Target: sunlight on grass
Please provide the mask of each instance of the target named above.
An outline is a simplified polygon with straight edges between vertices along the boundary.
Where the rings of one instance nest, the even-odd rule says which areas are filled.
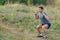
[[[40,39],[36,37],[36,33],[37,35],[36,31],[36,27],[39,23],[39,21],[34,18],[35,11],[36,13],[38,11],[38,7],[32,6],[29,7],[29,6],[17,4],[11,4],[9,5],[0,6],[0,24],[1,22],[0,27],[1,25],[0,30],[0,39],[3,40],[40,40]],[[59,16],[60,11],[59,13],[60,10],[56,7],[53,8],[52,6],[50,10],[48,7],[47,8],[46,6],[44,11],[46,11],[46,13],[49,17],[52,25],[50,29],[48,30],[49,36],[49,38],[47,39],[52,40],[59,40],[60,38],[60,30],[59,32],[60,24],[60,14]],[[41,40],[43,40],[42,38]],[[57,12],[57,10],[58,10],[58,11]]]

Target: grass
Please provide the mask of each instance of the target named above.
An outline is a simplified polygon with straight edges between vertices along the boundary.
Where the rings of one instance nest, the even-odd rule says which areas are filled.
[[[40,22],[34,18],[34,14],[36,13],[33,13],[38,11],[38,7],[33,6],[29,6],[18,4],[9,4],[11,5],[6,5],[2,6],[1,4],[0,9],[0,40],[46,40],[42,38],[37,38],[36,36],[37,34],[36,27]],[[60,40],[60,17],[59,12],[60,14],[60,9],[57,8],[59,7],[45,7],[45,10],[44,11],[46,12],[50,19],[52,25],[49,30],[47,30],[49,36],[48,40]]]

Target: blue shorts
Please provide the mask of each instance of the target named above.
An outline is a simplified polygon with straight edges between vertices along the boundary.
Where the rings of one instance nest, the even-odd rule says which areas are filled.
[[[51,25],[51,23],[44,23],[46,24],[41,24],[43,25],[47,24],[48,26],[47,30],[48,29],[49,29]]]

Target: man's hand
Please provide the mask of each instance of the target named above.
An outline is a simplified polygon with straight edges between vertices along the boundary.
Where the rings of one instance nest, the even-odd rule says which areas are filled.
[[[36,15],[38,14],[35,14],[35,18],[37,19],[40,18]]]
[[[49,20],[48,16],[44,14],[45,19]]]

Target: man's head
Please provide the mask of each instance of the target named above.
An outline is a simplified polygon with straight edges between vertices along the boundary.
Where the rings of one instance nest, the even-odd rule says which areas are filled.
[[[44,9],[43,7],[39,7],[39,12],[41,12],[42,13]]]

